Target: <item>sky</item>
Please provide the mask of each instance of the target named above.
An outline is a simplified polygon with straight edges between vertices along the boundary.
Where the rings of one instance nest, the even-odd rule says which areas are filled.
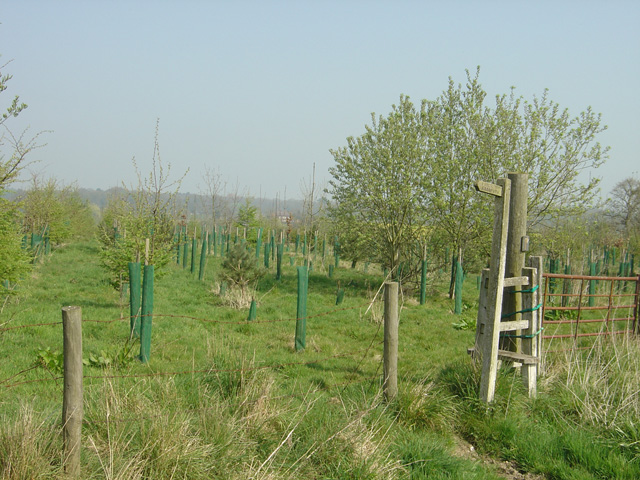
[[[330,150],[346,145],[346,137],[362,135],[373,113],[387,115],[402,93],[417,101],[436,98],[446,89],[449,76],[457,83],[465,83],[465,71],[481,67],[480,81],[490,96],[507,93],[512,86],[527,100],[549,89],[549,97],[575,115],[591,106],[609,128],[597,140],[611,148],[606,165],[596,171],[605,194],[620,180],[640,171],[640,2],[615,0],[495,1],[356,1],[247,1],[65,1],[3,0],[0,6],[0,72],[14,76],[0,96],[0,109],[4,110],[15,94],[30,106],[7,125],[15,132],[39,133],[42,147],[32,152],[30,172],[82,187],[106,189],[138,182],[132,158],[145,176],[152,168],[156,123],[161,162],[170,166],[169,180],[182,178],[181,193],[206,191],[205,171],[217,173],[228,193],[236,190],[257,197],[301,198],[315,166],[317,185],[326,184],[333,161]]]

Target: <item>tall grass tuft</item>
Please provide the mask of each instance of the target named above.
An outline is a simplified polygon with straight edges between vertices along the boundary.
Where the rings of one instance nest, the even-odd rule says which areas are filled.
[[[11,418],[3,417],[0,421],[0,478],[9,479],[55,478],[62,473],[62,453],[61,426],[56,422],[60,417],[35,413],[31,406],[23,404],[17,415]]]
[[[640,460],[640,425],[638,421],[640,417],[640,344],[637,338],[627,335],[618,337],[599,337],[588,351],[569,351],[562,355],[547,360],[547,376],[554,380],[549,384],[564,402],[564,415],[578,424],[606,430],[612,435],[622,437],[621,446],[632,449],[636,457]]]

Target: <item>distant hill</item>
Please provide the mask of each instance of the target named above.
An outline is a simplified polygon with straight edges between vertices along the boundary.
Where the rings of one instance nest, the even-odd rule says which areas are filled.
[[[291,214],[294,218],[302,216],[303,206],[303,201],[298,199],[287,199],[285,203],[282,199],[249,197],[252,205],[256,207],[264,217],[273,216],[276,211],[276,202],[279,215],[286,215]],[[200,194],[186,193],[177,193],[177,207],[189,216],[201,217],[209,214],[210,199]],[[101,212],[107,205],[110,197],[125,192],[122,187],[114,187],[106,190],[96,189],[78,188],[79,196],[90,204],[95,205]],[[233,195],[228,195],[221,195],[216,199],[219,206],[233,204]],[[5,197],[11,200],[26,194],[24,189],[5,193]],[[236,209],[245,204],[247,197],[236,197]]]

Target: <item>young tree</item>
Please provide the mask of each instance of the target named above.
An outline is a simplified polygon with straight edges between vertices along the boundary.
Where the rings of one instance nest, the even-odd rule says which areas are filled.
[[[114,284],[119,287],[119,278],[127,272],[128,263],[137,261],[155,265],[156,276],[161,267],[167,264],[172,256],[174,241],[175,220],[173,213],[175,209],[175,198],[183,177],[175,181],[169,180],[170,164],[165,168],[161,160],[158,139],[158,124],[156,130],[151,172],[145,177],[139,172],[134,158],[133,163],[138,176],[138,186],[124,189],[123,194],[112,197],[105,212],[99,230],[99,235],[102,245],[102,255],[103,263],[111,273]]]
[[[19,115],[28,106],[15,95],[0,117],[0,197],[4,194],[28,163],[27,155],[36,148],[38,135],[29,139],[26,135],[26,131],[16,136],[9,127],[9,121]],[[29,267],[27,252],[21,248],[21,239],[20,226],[18,222],[19,215],[16,203],[0,198],[0,205],[0,280],[16,281]],[[12,76],[0,73],[0,94],[6,91]],[[7,64],[0,66],[0,70],[4,70]]]
[[[327,190],[332,199],[329,209],[330,217],[338,221],[341,230],[346,230],[365,251],[364,256],[378,257],[386,267],[396,271],[403,254],[409,251],[415,243],[418,228],[429,222],[426,200],[429,194],[425,187],[424,179],[427,163],[425,130],[423,126],[425,119],[425,101],[418,111],[407,96],[401,96],[399,104],[392,106],[392,110],[387,117],[376,118],[372,113],[372,124],[365,126],[366,132],[358,138],[347,137],[347,146],[330,151],[337,164],[329,170],[332,177]]]

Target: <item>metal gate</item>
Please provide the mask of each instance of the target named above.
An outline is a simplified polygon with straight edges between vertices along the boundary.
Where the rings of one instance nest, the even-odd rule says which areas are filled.
[[[592,348],[590,338],[606,335],[638,334],[638,316],[640,289],[640,275],[636,277],[613,277],[574,275],[543,273],[544,285],[542,323],[544,330],[542,337],[548,351],[554,351],[552,347],[554,343],[562,349],[573,349]]]

